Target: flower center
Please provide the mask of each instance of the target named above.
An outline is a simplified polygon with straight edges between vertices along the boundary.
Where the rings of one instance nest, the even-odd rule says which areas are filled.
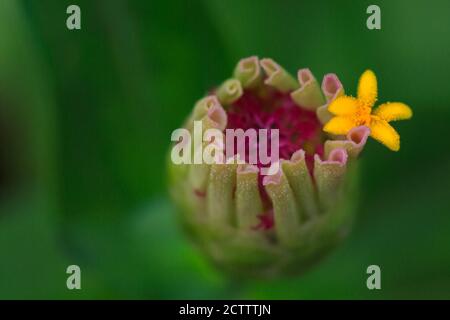
[[[314,153],[323,154],[323,144],[324,138],[322,132],[322,126],[314,112],[301,108],[294,103],[289,94],[284,94],[264,86],[264,89],[257,92],[245,90],[242,96],[235,102],[231,105],[227,111],[228,115],[227,129],[268,129],[269,134],[271,129],[279,129],[279,153],[280,159],[290,159],[293,153],[300,149],[304,149],[306,153],[306,160],[311,171],[312,167]],[[246,146],[246,156],[248,156],[248,146]],[[263,166],[259,161],[258,168]]]
[[[371,108],[364,105],[359,105],[354,116],[354,122],[358,125],[356,126],[360,126],[364,125],[369,126],[371,121]]]
[[[264,87],[256,91],[245,90],[242,96],[229,107],[227,111],[228,115],[227,129],[268,129],[268,135],[270,138],[270,129],[279,129],[279,158],[289,160],[294,152],[300,149],[305,150],[305,154],[306,162],[311,174],[312,173],[314,161],[314,154],[323,155],[323,147],[324,137],[322,131],[322,126],[317,117],[315,112],[304,109],[295,104],[291,98],[289,93],[281,93],[269,87]],[[265,190],[262,184],[262,177],[260,173],[259,178],[259,187],[260,193],[266,205],[267,210],[270,210],[271,205]],[[264,165],[258,160],[257,166],[260,168],[270,166],[270,164]],[[249,147],[247,144],[245,147],[246,157],[246,161],[248,159]],[[268,149],[268,153],[272,152]]]

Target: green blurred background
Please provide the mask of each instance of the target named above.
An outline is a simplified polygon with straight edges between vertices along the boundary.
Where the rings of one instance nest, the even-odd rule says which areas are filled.
[[[448,141],[450,113],[450,4],[449,0],[327,1],[200,0],[196,1],[54,0],[0,0],[0,298],[149,298],[241,298],[310,299],[450,298],[450,150]],[[396,100],[408,103],[415,112],[413,120],[394,124],[402,136],[402,149],[394,154],[371,139],[362,157],[361,197],[357,222],[349,239],[314,270],[299,278],[235,283],[214,270],[184,237],[177,225],[172,204],[167,198],[164,161],[172,130],[179,126],[198,98],[229,75],[239,58],[255,54],[261,57],[271,57],[294,73],[298,68],[309,67],[320,80],[325,73],[334,72],[338,75],[349,93],[354,94],[358,77],[366,68],[373,68],[379,79],[380,101]],[[82,272],[82,290],[69,291],[66,287],[66,267],[71,264],[80,265]],[[66,27],[66,7],[78,3],[82,13],[82,31],[69,31]],[[372,264],[380,265],[382,273],[382,290],[369,291],[366,287],[366,267]],[[371,3],[381,6],[382,29],[371,31],[366,28],[366,9]]]

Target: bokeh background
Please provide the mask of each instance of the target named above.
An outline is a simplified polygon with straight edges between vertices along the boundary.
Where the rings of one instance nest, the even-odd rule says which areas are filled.
[[[64,299],[93,298],[192,298],[357,299],[450,298],[450,150],[449,146],[450,96],[450,2],[446,0],[333,1],[197,0],[192,1],[84,0],[0,0],[0,298],[59,298]],[[380,101],[397,100],[410,104],[415,112],[413,120],[396,123],[402,138],[401,152],[393,153],[371,139],[362,157],[361,195],[357,222],[349,239],[316,268],[302,277],[269,281],[243,281],[235,283],[212,268],[184,237],[177,225],[173,208],[166,191],[164,162],[172,130],[179,126],[198,98],[229,75],[239,59],[251,55],[273,58],[293,73],[299,68],[309,67],[320,80],[325,73],[336,72],[349,93],[355,94],[358,76],[367,68],[371,68],[378,74]],[[82,272],[82,291],[69,291],[66,287],[66,267],[71,264],[80,265]],[[82,12],[82,31],[69,31],[66,27],[66,7],[78,3]],[[382,273],[382,290],[369,291],[366,287],[366,267],[372,264],[380,265]],[[366,9],[371,3],[381,6],[382,30],[369,31],[366,27]]]

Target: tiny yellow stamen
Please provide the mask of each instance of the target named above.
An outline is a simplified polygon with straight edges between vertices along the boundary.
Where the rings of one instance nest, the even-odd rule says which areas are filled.
[[[370,128],[372,137],[394,151],[398,151],[400,147],[400,137],[393,127],[388,124],[388,122],[399,120],[410,119],[412,116],[412,110],[405,104],[397,102],[381,104],[376,110],[371,111],[377,99],[378,90],[376,76],[371,70],[366,70],[360,77],[358,85],[358,93],[357,98],[346,96],[342,96],[332,101],[328,107],[329,112],[335,115],[324,127],[323,131],[337,135],[343,135],[348,133],[352,128],[363,125]]]

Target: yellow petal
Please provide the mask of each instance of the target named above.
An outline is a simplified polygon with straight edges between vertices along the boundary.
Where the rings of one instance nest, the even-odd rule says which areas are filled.
[[[405,104],[398,102],[394,102],[390,103],[386,103],[379,106],[373,113],[374,115],[378,116],[382,119],[389,122],[392,121],[408,119],[412,117],[412,110]]]
[[[334,117],[329,121],[326,123],[323,129],[324,131],[332,134],[339,135],[347,134],[348,131],[354,127],[354,122],[350,119],[351,118],[338,116],[339,117]]]
[[[358,89],[358,99],[362,101],[365,105],[371,107],[375,104],[377,97],[377,80],[375,74],[370,70],[366,70],[361,76],[359,80]]]
[[[400,137],[396,130],[391,126],[384,120],[372,120],[370,127],[371,131],[371,136],[375,139],[383,144],[390,149],[397,152],[400,148]]]
[[[332,101],[328,107],[328,111],[334,114],[339,116],[348,115],[355,113],[357,108],[357,101],[355,98],[347,96],[341,96]]]

